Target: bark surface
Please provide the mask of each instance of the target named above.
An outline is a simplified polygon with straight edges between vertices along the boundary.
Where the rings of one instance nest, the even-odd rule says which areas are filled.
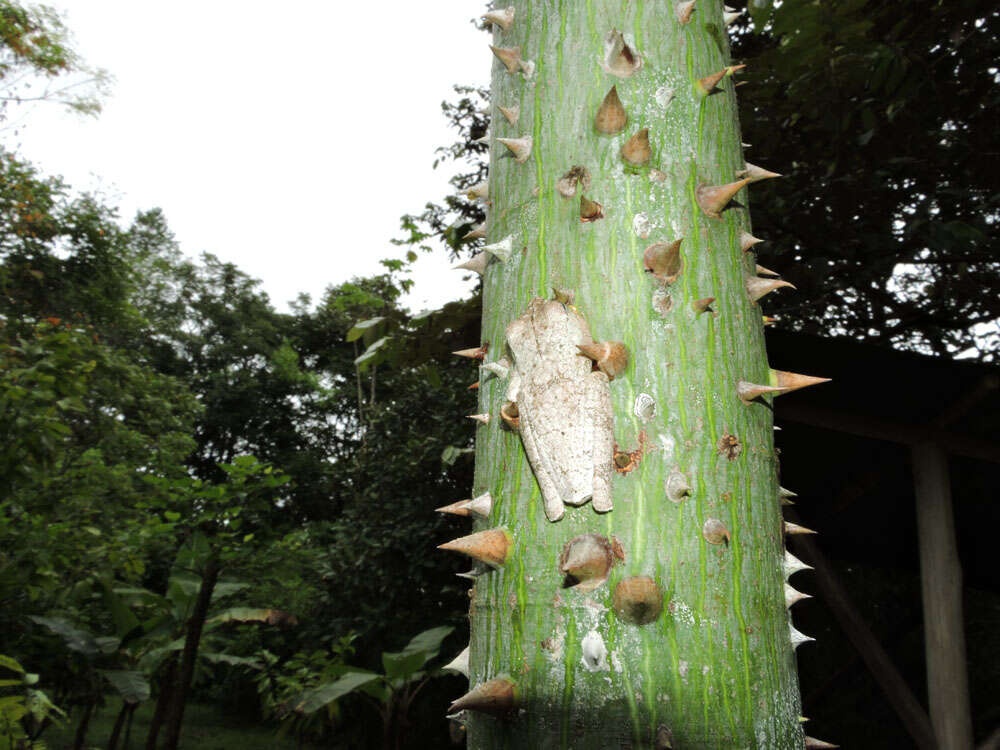
[[[679,22],[675,3],[614,0],[517,0],[510,30],[494,26],[494,46],[520,49],[523,62],[514,74],[499,58],[493,61],[488,244],[513,238],[508,260],[492,259],[484,271],[482,340],[490,342],[487,364],[505,355],[505,330],[536,297],[552,298],[552,287],[575,292],[573,305],[589,326],[594,341],[623,341],[629,353],[627,370],[610,382],[616,450],[611,512],[567,505],[562,519],[550,522],[520,435],[504,428],[500,415],[508,383],[502,378],[482,379],[479,410],[494,417],[478,429],[475,496],[488,491],[495,499],[488,519],[477,520],[474,531],[503,527],[511,536],[507,563],[478,577],[471,600],[471,688],[502,676],[513,680],[517,708],[503,716],[469,711],[469,748],[801,748],[800,702],[783,587],[783,538],[769,396],[747,405],[737,395],[738,381],[769,385],[760,305],[747,292],[746,279],[754,275],[755,259],[741,248],[741,233],[751,231],[747,209],[732,206],[713,219],[698,207],[699,186],[733,183],[744,166],[732,75],[711,96],[700,95],[697,81],[731,64],[721,2],[699,0],[687,24]],[[622,554],[599,586],[565,587],[559,559],[570,539],[596,533]],[[646,247],[682,239],[680,275],[647,273],[643,264]],[[626,113],[626,127],[613,134],[598,133],[594,119],[613,86]],[[649,164],[629,164],[621,154],[625,143],[648,127]],[[606,59],[616,29],[643,63],[628,77],[629,57]],[[531,155],[512,154],[497,138],[520,139],[531,136]],[[587,171],[572,197],[566,197],[567,175],[575,166]],[[646,147],[640,134],[626,154],[641,163]],[[514,124],[497,107],[520,107]],[[605,111],[599,129],[616,127]],[[747,205],[746,188],[736,198]]]

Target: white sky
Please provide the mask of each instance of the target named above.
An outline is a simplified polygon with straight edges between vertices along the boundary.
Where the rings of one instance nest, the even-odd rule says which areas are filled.
[[[68,115],[51,106],[37,106],[17,134],[0,133],[8,147],[18,142],[20,153],[50,174],[62,174],[75,189],[100,190],[113,197],[126,221],[141,209],[161,206],[184,252],[193,256],[208,250],[261,281],[278,310],[302,291],[318,300],[326,285],[381,271],[378,260],[402,255],[388,240],[399,235],[398,219],[447,194],[450,165],[432,171],[433,149],[455,140],[439,108],[454,84],[487,85],[490,67],[489,37],[469,23],[486,4],[459,0],[364,2],[358,3],[287,0],[280,4],[226,0],[46,0],[62,13],[84,60],[115,75],[115,87],[98,119]],[[433,308],[467,293],[459,272],[448,272],[444,251],[419,260],[408,302],[413,309]]]

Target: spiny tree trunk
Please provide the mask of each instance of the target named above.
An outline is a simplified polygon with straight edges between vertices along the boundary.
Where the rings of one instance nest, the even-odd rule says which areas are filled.
[[[494,11],[491,148],[488,225],[485,252],[463,266],[483,273],[482,341],[489,343],[481,375],[475,492],[478,505],[450,509],[476,518],[475,534],[444,546],[483,560],[472,593],[470,691],[451,707],[466,714],[470,748],[803,748],[794,646],[802,636],[791,629],[786,604],[798,596],[784,581],[801,563],[785,556],[771,406],[774,395],[818,381],[768,369],[759,296],[787,284],[756,275],[745,185],[769,175],[744,163],[723,7],[718,0],[685,3],[612,0],[516,0],[511,9]],[[592,487],[579,490],[579,463],[593,464]],[[579,369],[578,343],[605,375]],[[594,497],[589,505],[562,507],[562,501]]]

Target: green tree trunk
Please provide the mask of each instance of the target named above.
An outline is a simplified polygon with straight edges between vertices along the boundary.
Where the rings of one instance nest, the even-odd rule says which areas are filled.
[[[490,419],[477,425],[475,494],[489,492],[493,501],[488,517],[476,520],[475,535],[452,546],[495,564],[475,579],[471,608],[470,692],[452,707],[467,712],[470,748],[802,748],[800,703],[783,572],[783,530],[772,425],[771,395],[800,386],[766,364],[761,306],[754,298],[767,282],[756,276],[745,187],[732,203],[705,187],[732,184],[745,170],[723,8],[719,0],[698,0],[685,20],[683,4],[637,0],[516,0],[509,29],[494,23],[488,251],[475,262],[483,272],[483,342],[490,343],[484,362],[515,361],[505,377],[482,376],[479,411]],[[544,387],[525,373],[558,348],[548,336],[572,332],[575,309],[597,342],[624,342],[628,366],[607,385],[568,391],[546,407]],[[590,450],[596,467],[594,501],[559,514],[548,508],[526,447],[531,439],[551,478],[574,459],[574,449],[601,433],[600,408],[591,404],[563,424],[554,412],[575,410],[577,397],[600,399],[601,387],[610,389],[615,447],[613,458],[598,437]],[[520,394],[506,416],[520,415],[520,435],[500,418],[513,375],[525,358]],[[520,317],[530,339],[523,352],[510,352],[506,327]],[[613,510],[597,513],[601,474],[611,473]],[[558,288],[559,309],[536,305],[534,319],[523,318],[533,298],[551,298]],[[714,92],[707,76],[725,71]]]

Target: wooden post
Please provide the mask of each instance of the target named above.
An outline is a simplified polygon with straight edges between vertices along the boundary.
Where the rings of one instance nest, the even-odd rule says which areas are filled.
[[[929,705],[932,722],[940,750],[963,750],[974,746],[968,688],[962,605],[962,574],[957,552],[947,458],[940,445],[926,442],[914,445],[912,450],[921,574]]]

